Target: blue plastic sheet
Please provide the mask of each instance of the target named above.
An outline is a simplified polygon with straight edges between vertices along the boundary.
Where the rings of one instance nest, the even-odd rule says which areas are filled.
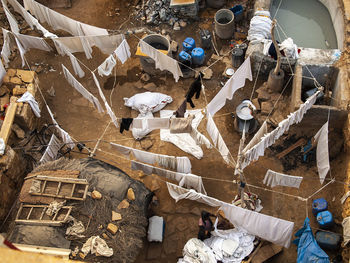
[[[304,222],[304,227],[297,231],[298,232],[294,235],[298,238],[292,242],[298,246],[298,252],[297,263],[329,263],[330,261],[328,255],[320,248],[315,239],[311,230],[309,222],[310,222],[309,218],[306,218]]]

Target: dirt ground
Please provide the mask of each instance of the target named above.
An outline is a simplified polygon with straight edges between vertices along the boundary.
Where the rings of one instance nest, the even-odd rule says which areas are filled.
[[[134,140],[130,132],[119,133],[113,124],[109,125],[110,116],[100,114],[66,82],[62,74],[61,63],[71,70],[69,58],[33,49],[25,55],[28,61],[33,66],[37,63],[44,63],[52,66],[55,71],[39,74],[40,85],[48,104],[55,115],[58,123],[76,140],[85,142],[88,148],[94,149],[98,138],[102,139],[96,152],[96,157],[118,167],[133,177],[141,180],[150,188],[160,188],[154,192],[159,200],[159,206],[153,211],[158,215],[164,216],[166,223],[164,240],[162,244],[150,244],[146,242],[144,248],[140,253],[136,262],[175,262],[182,254],[182,249],[188,239],[197,236],[199,214],[202,209],[214,210],[196,202],[182,201],[176,204],[169,195],[165,183],[155,176],[147,176],[140,179],[139,174],[130,170],[130,162],[114,152],[107,142],[113,142],[141,149],[140,142]],[[343,183],[333,183],[310,199],[307,205],[298,199],[266,190],[262,182],[267,169],[283,172],[282,162],[274,156],[278,153],[268,149],[266,155],[245,169],[247,183],[258,187],[249,186],[248,190],[259,195],[264,208],[262,213],[295,222],[295,231],[301,227],[306,216],[309,215],[313,227],[318,227],[311,213],[311,200],[322,196],[328,200],[330,209],[336,220],[341,221],[341,205],[339,200],[343,193]],[[72,8],[56,10],[63,14],[85,23],[113,30],[117,29],[126,21],[122,29],[132,28],[141,26],[140,22],[131,20],[127,21],[130,9],[129,1],[94,0],[73,0]],[[125,106],[122,98],[146,91],[139,79],[142,73],[139,60],[135,55],[123,65],[116,65],[115,89],[105,89],[104,93],[116,115],[122,117],[136,117],[138,113]],[[218,152],[214,149],[204,149],[204,158],[199,160],[183,152],[175,146],[159,140],[159,131],[153,131],[147,138],[153,142],[150,152],[180,156],[189,156],[192,163],[192,172],[197,175],[209,178],[232,181],[234,169],[226,165]],[[233,156],[237,156],[240,134],[234,130],[232,114],[220,115],[234,111],[236,106],[245,98],[249,98],[253,87],[254,82],[248,82],[244,89],[239,90],[235,95],[217,115],[215,122]],[[276,187],[274,191],[302,197],[308,197],[321,187],[315,165],[301,164],[287,172],[292,175],[303,176],[304,180],[300,189]],[[164,109],[176,110],[193,79],[181,79],[176,83],[171,75],[152,77],[150,81],[157,85],[157,91],[171,96],[175,100]],[[151,28],[158,31],[165,28],[172,38],[180,44],[188,35],[199,40],[199,28],[211,28],[214,9],[201,10],[201,21],[192,23],[180,31],[174,32],[167,26]],[[236,185],[230,182],[203,179],[208,195],[230,203],[236,194]],[[219,61],[212,68],[214,74],[212,79],[204,81],[208,102],[219,91],[220,83],[227,80],[222,75],[226,65]],[[331,162],[332,174],[338,181],[344,181],[345,175],[346,156],[343,152]],[[84,54],[77,54],[78,58],[93,71],[107,57],[94,48],[93,59],[87,60]],[[268,262],[295,262],[297,254],[295,244],[288,249],[284,249],[282,253]],[[95,96],[99,97],[91,75],[86,71],[86,76],[79,81]],[[138,40],[133,36],[126,36],[134,55]],[[204,108],[206,104],[203,94],[195,103],[197,109]],[[119,7],[121,11],[119,16],[107,16],[107,12]],[[14,68],[20,68],[20,59],[18,58],[10,65]],[[46,91],[53,87],[57,95],[51,98]],[[204,120],[198,129],[207,136]],[[73,153],[71,157],[80,158],[87,155]],[[258,87],[267,79],[259,79],[256,86]],[[221,41],[218,46],[227,46],[228,41]],[[106,83],[108,78],[100,78],[100,83]],[[233,5],[243,1],[228,1]],[[48,120],[45,108],[42,115]],[[284,143],[282,139],[277,143]],[[105,135],[101,136],[106,129]]]

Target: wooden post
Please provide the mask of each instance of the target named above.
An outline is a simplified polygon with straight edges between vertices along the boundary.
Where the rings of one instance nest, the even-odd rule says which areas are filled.
[[[17,106],[17,101],[16,103],[17,98],[15,97],[11,97],[11,101],[9,107],[7,108],[5,118],[2,127],[1,126],[0,136],[4,141],[4,142],[6,146],[11,132],[11,128],[15,117]]]
[[[275,38],[274,31],[276,24],[276,20],[275,18],[272,22],[271,31],[271,36],[273,44],[274,44],[277,55],[277,63],[274,72],[275,75],[278,75],[280,71],[280,67],[281,63],[280,61],[281,59],[281,55],[279,47]]]

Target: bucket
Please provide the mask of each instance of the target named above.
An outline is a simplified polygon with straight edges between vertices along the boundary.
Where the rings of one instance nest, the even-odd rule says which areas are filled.
[[[193,49],[191,54],[192,58],[193,64],[198,65],[202,65],[204,62],[205,58],[205,54],[203,49],[199,47]]]
[[[206,3],[208,7],[214,8],[218,9],[224,6],[227,2],[227,0],[206,0]]]
[[[233,37],[234,29],[234,14],[228,9],[220,9],[220,10],[216,12],[214,19],[215,25],[215,32],[221,40],[222,39],[230,39]]]
[[[211,40],[211,35],[209,31],[207,30],[202,30],[200,31],[201,43],[201,47],[204,49],[210,49],[212,45]]]
[[[153,47],[159,50],[165,50],[166,54],[170,54],[171,50],[170,49],[170,45],[169,40],[165,37],[159,34],[152,34],[145,36],[142,40],[144,41]],[[145,56],[141,56],[140,59],[140,63],[143,70],[147,73],[152,75],[161,74],[160,70],[155,68],[155,62],[152,58]]]
[[[238,48],[234,48],[232,52],[232,63],[233,67],[237,68],[241,66],[240,65],[244,62],[244,53],[242,49]]]
[[[243,18],[244,12],[243,14],[244,9],[243,11],[243,6],[241,5],[235,5],[234,7],[230,9],[234,14],[234,18],[235,22],[238,22],[242,20]]]
[[[188,37],[183,41],[182,46],[183,44],[183,50],[186,52],[190,52],[196,47],[195,42],[195,40],[193,38],[189,37]]]
[[[179,61],[183,64],[188,65],[186,66],[191,66],[192,62],[192,58],[191,55],[184,51],[181,51],[179,54]]]

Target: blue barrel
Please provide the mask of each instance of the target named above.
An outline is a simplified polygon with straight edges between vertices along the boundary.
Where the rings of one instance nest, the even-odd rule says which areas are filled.
[[[315,199],[312,204],[312,212],[315,217],[319,212],[320,212],[324,211],[328,209],[328,205],[327,201],[323,198],[318,198],[320,199]]]
[[[204,62],[205,58],[205,54],[203,49],[199,47],[198,48],[194,48],[191,53],[193,64],[198,65],[202,65]]]
[[[181,51],[179,54],[179,60],[180,62],[189,66],[192,64],[192,59],[191,55],[184,51]]]
[[[183,44],[183,50],[187,52],[191,52],[196,46],[195,44],[195,40],[193,38],[189,37],[188,37],[183,41],[182,46]]]
[[[327,210],[325,211],[319,212],[316,217],[318,223],[320,227],[320,228],[324,229],[328,229],[332,227],[334,225],[334,221],[333,218],[332,213]]]
[[[341,235],[339,234],[329,232],[321,231],[317,231],[315,237],[317,242],[322,249],[331,250],[337,250],[339,247],[341,240]]]
[[[243,6],[241,5],[236,5],[232,8],[229,9],[234,13],[234,21],[237,22],[241,21],[243,18],[244,12],[243,14],[244,9],[243,11]]]

